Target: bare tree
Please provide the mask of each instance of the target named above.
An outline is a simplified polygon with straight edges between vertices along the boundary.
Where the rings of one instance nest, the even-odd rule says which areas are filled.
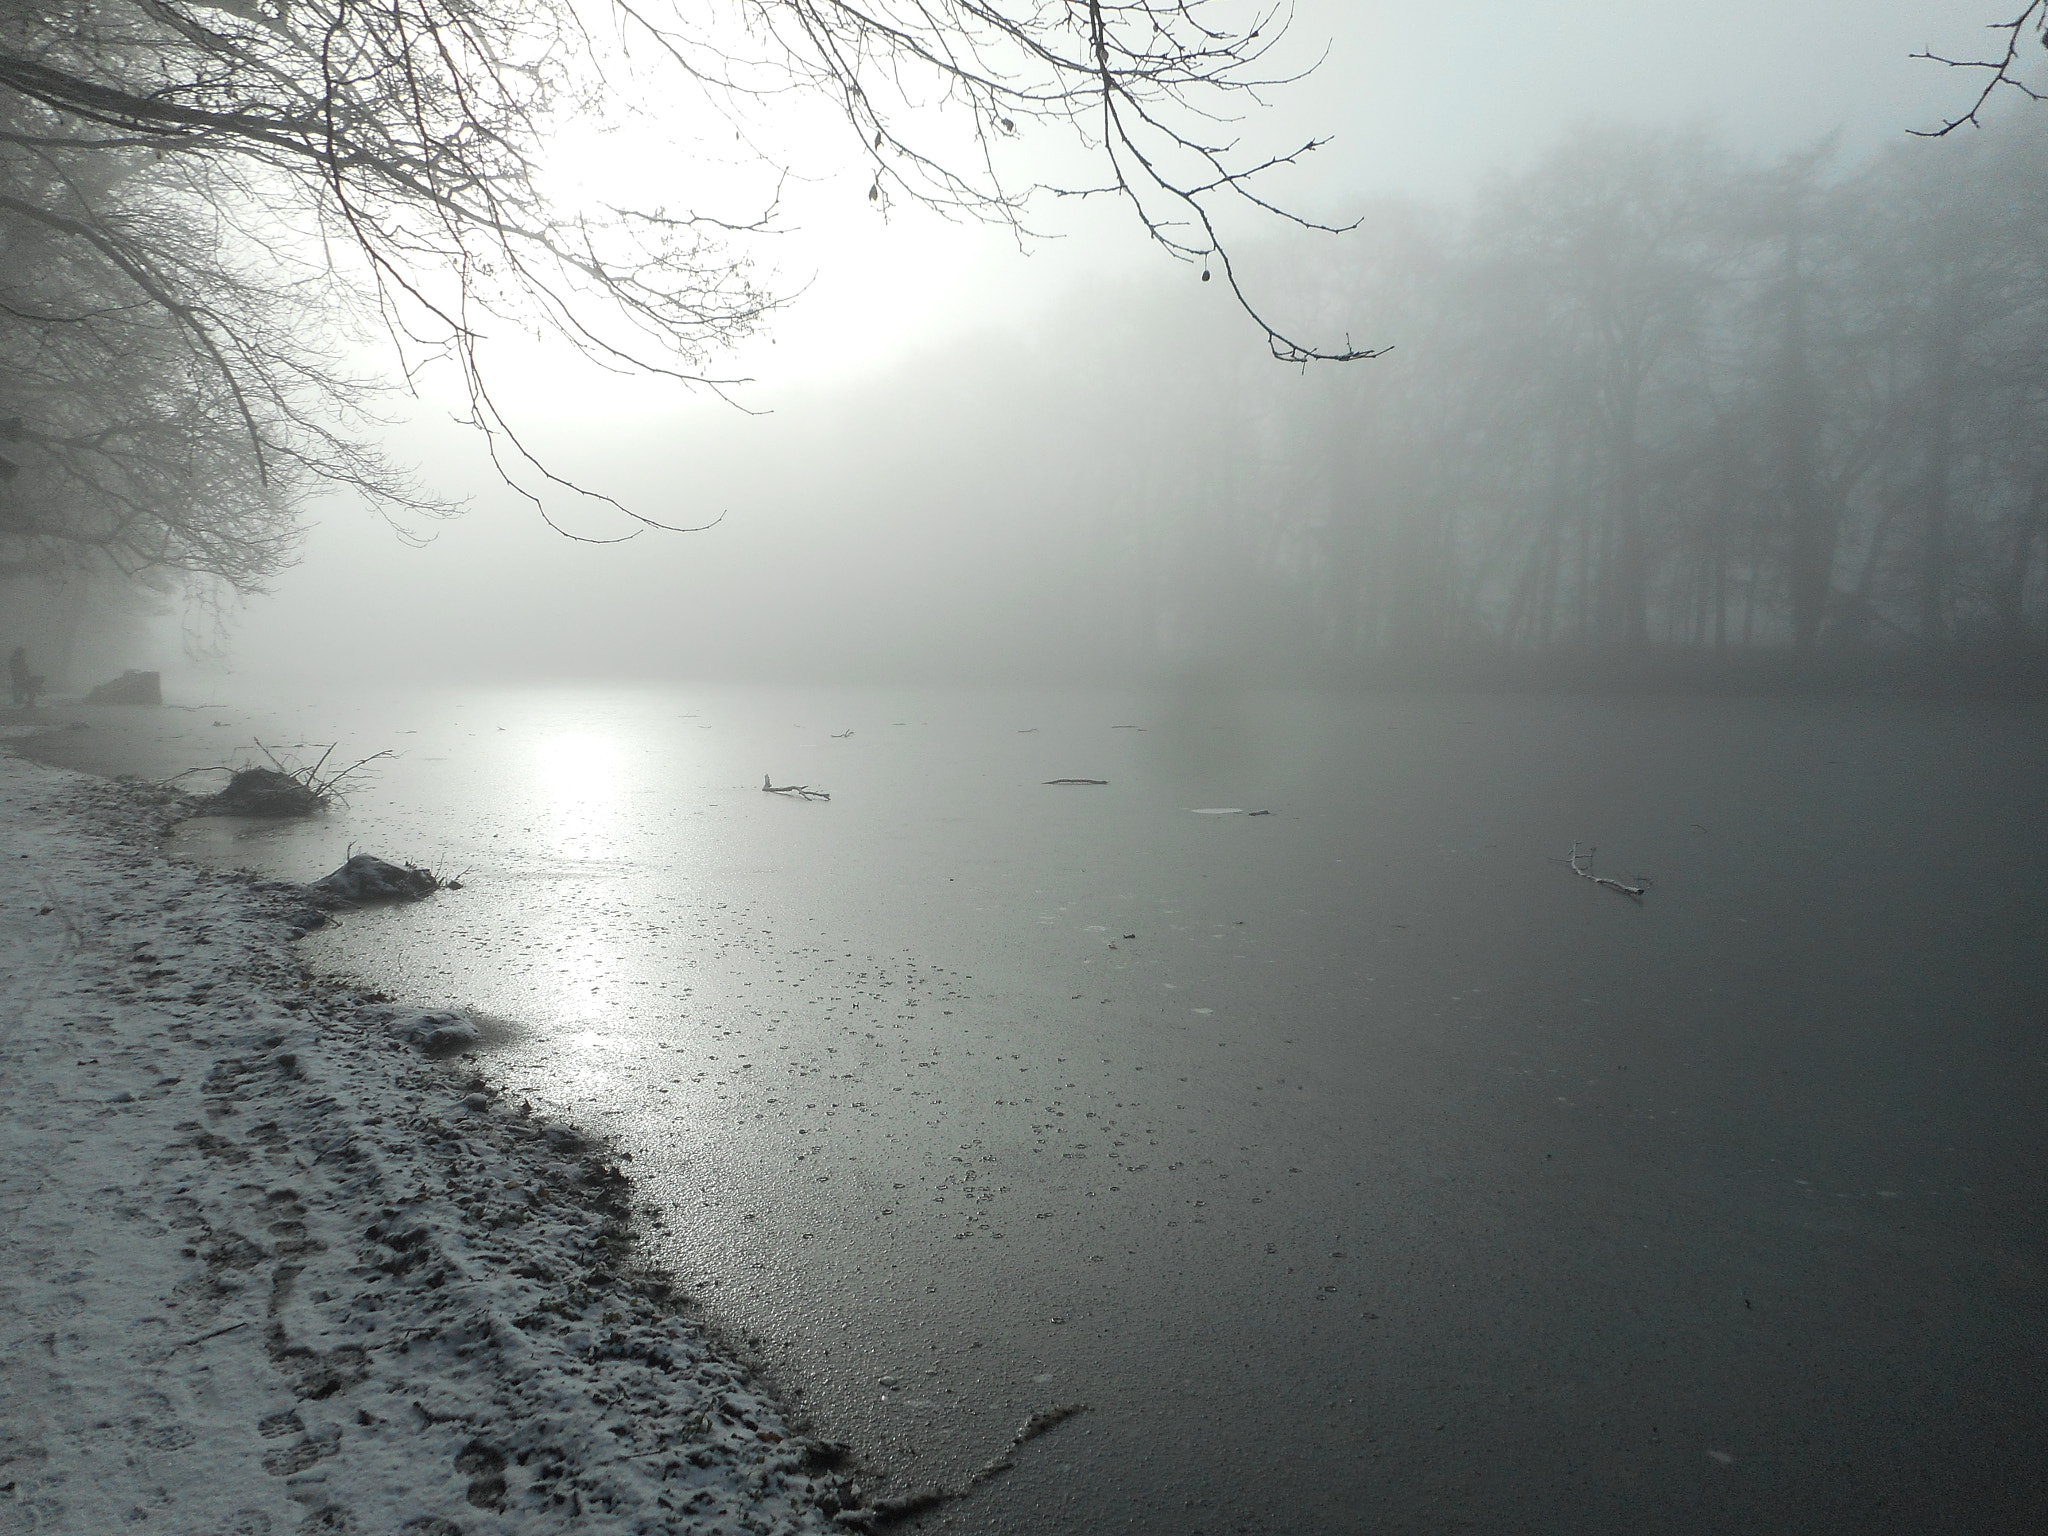
[[[0,575],[47,574],[84,567],[130,575],[173,570],[253,591],[290,561],[296,544],[297,506],[315,486],[346,486],[390,512],[432,515],[445,510],[365,446],[370,385],[341,371],[321,339],[322,284],[293,283],[268,256],[258,272],[223,253],[222,210],[204,210],[158,173],[145,150],[89,156],[26,155],[0,137],[0,435]],[[0,102],[0,131],[16,121]]]
[[[1374,369],[1206,378],[1205,400],[1185,400],[1171,368],[1128,373],[1075,408],[1069,516],[1112,535],[1151,533],[1138,557],[1107,549],[1089,579],[1109,579],[1125,563],[1160,581],[1148,608],[1175,621],[1102,637],[1101,648],[1228,654],[1254,666],[1525,668],[1540,676],[1571,668],[1768,666],[1817,678],[1868,665],[1913,669],[1925,678],[1990,665],[2039,671],[2048,655],[2048,263],[2039,234],[2048,213],[2048,116],[2027,112],[1944,142],[1903,141],[1864,164],[1841,165],[1822,147],[1769,165],[1695,138],[1637,130],[1573,138],[1479,201],[1474,218],[1428,222],[1429,237],[1403,249],[1399,216],[1375,209],[1371,236],[1338,247],[1331,272],[1299,266],[1290,277],[1344,294],[1339,310],[1401,314],[1415,344]],[[1209,462],[1258,465],[1252,476],[1188,483]],[[960,447],[964,460],[993,450],[986,438]],[[1135,474],[1114,457],[1138,440]]]
[[[1266,320],[1241,285],[1219,222],[1229,204],[1288,218],[1260,189],[1262,174],[1299,161],[1318,145],[1241,159],[1231,113],[1283,79],[1266,68],[1286,16],[1228,0],[733,0],[708,6],[626,0],[587,10],[564,0],[65,0],[39,6],[0,2],[0,213],[91,249],[165,317],[232,398],[252,393],[253,323],[196,264],[165,261],[147,229],[114,227],[77,196],[93,160],[149,158],[152,178],[196,209],[294,208],[329,252],[350,253],[408,370],[432,354],[453,358],[500,471],[540,508],[542,490],[565,487],[524,445],[494,401],[478,347],[494,325],[540,326],[603,367],[725,389],[715,361],[775,308],[735,243],[771,227],[774,206],[743,214],[565,200],[545,176],[548,139],[561,124],[614,111],[617,83],[658,65],[651,88],[738,123],[745,104],[798,90],[834,100],[873,167],[869,193],[1023,227],[1034,198],[1120,196],[1148,235],[1175,256],[1219,270],[1281,360],[1369,358],[1369,349],[1307,345]],[[1011,146],[1054,126],[1095,159],[1097,176],[1044,186],[1010,170]],[[268,473],[276,447],[245,421],[260,475]],[[670,524],[619,506],[638,531]]]

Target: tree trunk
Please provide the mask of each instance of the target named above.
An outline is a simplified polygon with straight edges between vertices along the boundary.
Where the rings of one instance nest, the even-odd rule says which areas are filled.
[[[1784,326],[1781,351],[1778,412],[1781,470],[1789,527],[1789,581],[1795,653],[1803,658],[1814,650],[1822,633],[1832,581],[1835,533],[1820,487],[1817,462],[1820,415],[1811,368],[1805,279],[1803,274],[1797,196],[1794,192],[1788,214],[1783,277]]]
[[[1931,653],[1941,650],[1947,641],[1946,605],[1951,559],[1949,521],[1954,419],[1958,381],[1960,340],[1949,315],[1937,322],[1938,328],[1931,342],[1923,468],[1918,500],[1920,517],[1919,566],[1917,574],[1919,637],[1923,649]]]

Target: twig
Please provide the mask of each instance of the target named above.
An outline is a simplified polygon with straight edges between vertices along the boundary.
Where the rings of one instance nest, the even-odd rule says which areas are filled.
[[[828,801],[832,798],[829,793],[806,785],[791,785],[777,786],[772,783],[772,776],[764,774],[763,791],[771,794],[790,795],[808,801]]]
[[[1952,68],[1990,72],[1969,109],[1945,120],[1939,128],[1928,130],[1908,129],[1912,136],[1934,138],[1946,136],[1965,125],[1982,127],[1981,113],[2001,87],[2016,90],[2033,103],[2048,100],[2048,94],[2026,83],[2018,74],[2020,49],[2024,38],[2030,34],[2038,36],[2044,47],[2048,47],[2048,0],[2030,0],[2012,21],[1987,25],[1986,31],[2006,34],[2001,48],[1995,48],[1995,58],[1954,58],[1923,50],[1910,56],[1914,59],[1936,63]]]
[[[395,749],[384,749],[359,760],[340,770],[325,781],[325,787],[332,790],[343,781],[370,763],[381,759],[395,756]],[[323,753],[322,763],[326,759]]]
[[[1640,900],[1646,893],[1647,885],[1630,885],[1612,878],[1591,873],[1589,869],[1581,867],[1576,843],[1573,843],[1568,859],[1568,864],[1574,874],[1595,884],[1612,889],[1633,899]],[[1589,848],[1587,854],[1588,859],[1597,852],[1597,848]]]
[[[1086,1404],[1074,1403],[1032,1412],[1003,1449],[958,1486],[931,1485],[892,1497],[879,1498],[864,1508],[851,1508],[837,1515],[835,1523],[851,1531],[872,1531],[943,1504],[971,1497],[979,1487],[1016,1466],[1015,1454],[1028,1442],[1087,1410]]]
[[[1066,785],[1105,786],[1110,782],[1105,780],[1088,778],[1060,778],[1042,782],[1047,785]]]
[[[54,911],[73,942],[83,947],[88,943],[87,936],[68,906],[61,898],[52,882],[39,872],[35,878],[46,899],[45,911]]]
[[[347,803],[341,788],[345,782],[370,763],[396,755],[392,749],[385,749],[367,756],[323,778],[320,773],[336,748],[335,744],[327,745],[317,760],[309,766],[295,760],[288,762],[257,738],[255,743],[279,773],[297,783],[321,804],[336,800]]]
[[[247,1320],[228,1325],[180,1342],[173,1349],[191,1346],[248,1326]]]
[[[1071,1403],[1032,1412],[1013,1436],[1012,1445],[1018,1447],[1042,1435],[1067,1420],[1087,1411],[1087,1404]]]
[[[974,1473],[967,1484],[970,1489],[1016,1467],[1015,1454],[1022,1446],[1088,1409],[1087,1404],[1071,1403],[1032,1412],[1013,1435],[1009,1444]]]

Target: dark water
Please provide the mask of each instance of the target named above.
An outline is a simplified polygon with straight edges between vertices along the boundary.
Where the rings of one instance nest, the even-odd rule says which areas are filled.
[[[612,1129],[662,1208],[666,1257],[834,1434],[913,1480],[956,1480],[1000,1449],[1029,1410],[1080,1401],[1091,1410],[1023,1450],[1015,1469],[929,1525],[1000,1533],[1410,1531],[2035,1531],[2043,1507],[2044,1295],[2048,725],[2037,714],[1895,701],[1647,701],[797,693],[685,691],[338,699],[185,716],[184,737],[210,747],[257,733],[406,751],[323,827],[247,836],[200,824],[193,848],[305,878],[357,847],[470,872],[466,886],[419,909],[353,916],[315,954],[422,1002],[473,1005],[507,1023],[494,1070],[539,1104]],[[1561,858],[1576,840],[1606,873],[1651,880],[1640,904],[1574,877]],[[761,773],[830,789],[829,805],[760,794]]]

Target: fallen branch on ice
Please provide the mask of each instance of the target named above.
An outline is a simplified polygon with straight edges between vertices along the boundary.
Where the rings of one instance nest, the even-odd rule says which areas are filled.
[[[787,795],[809,801],[828,801],[832,798],[829,793],[803,785],[791,785],[777,786],[772,783],[772,776],[764,774],[763,791],[772,794]]]
[[[848,1510],[835,1517],[835,1523],[855,1531],[873,1531],[947,1503],[971,1497],[981,1486],[1017,1466],[1015,1455],[1025,1444],[1087,1410],[1086,1404],[1073,1403],[1032,1412],[1002,1451],[973,1473],[962,1486],[931,1485],[896,1496],[879,1499],[864,1509]]]
[[[1595,884],[1612,889],[1633,899],[1639,900],[1646,894],[1647,884],[1631,885],[1609,877],[1593,874],[1589,869],[1581,867],[1577,845],[1573,843],[1568,858],[1568,864],[1574,874]],[[1588,859],[1597,852],[1597,848],[1589,848],[1586,855]]]
[[[1048,781],[1043,781],[1044,784],[1056,786],[1063,785],[1099,786],[1106,786],[1109,781],[1089,778],[1060,778]]]

